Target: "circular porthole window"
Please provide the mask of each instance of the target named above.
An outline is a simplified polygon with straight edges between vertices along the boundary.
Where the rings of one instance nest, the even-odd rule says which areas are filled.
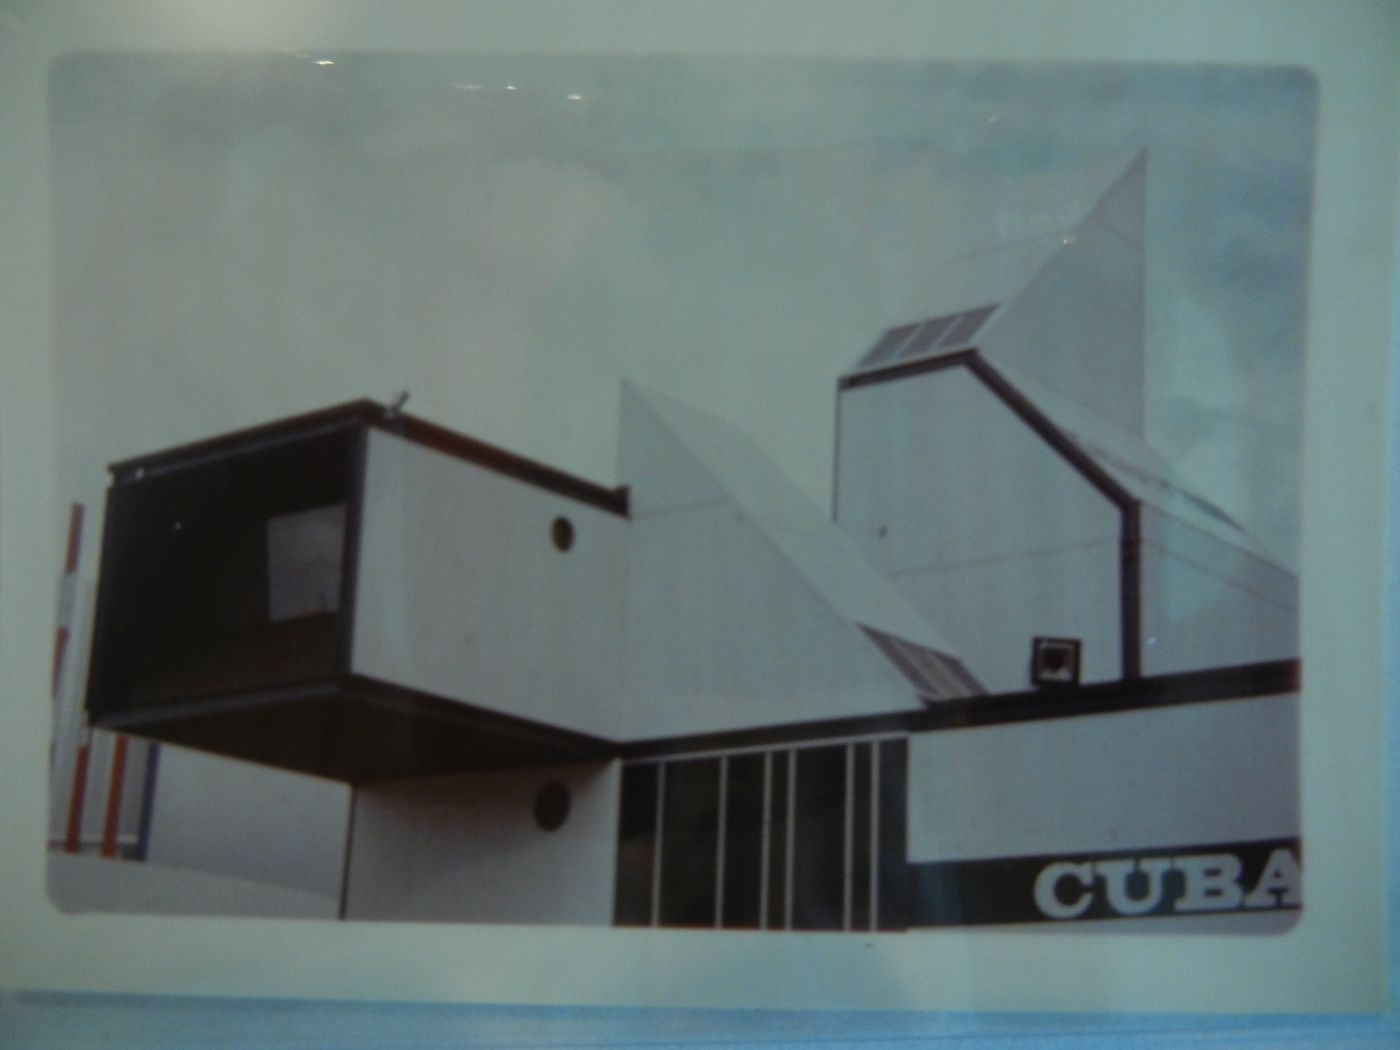
[[[561,551],[568,551],[574,544],[575,532],[571,522],[566,518],[561,516],[554,519],[551,528],[551,535],[554,545]]]
[[[567,786],[560,781],[550,781],[540,788],[536,795],[534,805],[534,818],[536,823],[543,831],[554,831],[561,827],[567,819],[571,805],[571,795]]]

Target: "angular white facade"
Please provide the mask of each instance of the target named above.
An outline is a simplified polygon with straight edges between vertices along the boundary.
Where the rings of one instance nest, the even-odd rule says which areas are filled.
[[[631,479],[625,669],[626,739],[663,737],[920,708],[916,689],[860,629],[871,628],[946,654],[951,647],[897,590],[875,571],[850,541],[804,498],[764,452],[714,419],[669,398],[628,388],[623,401],[621,475]]]
[[[901,929],[923,926],[1248,913],[1240,922],[1300,907],[1296,758],[1296,582],[1221,509],[1191,490],[1143,437],[1142,250],[1146,159],[1137,156],[1078,223],[1005,251],[958,259],[935,294],[945,312],[890,329],[838,384],[834,516],[811,503],[762,449],[724,422],[653,390],[623,388],[618,488],[607,488],[364,401],[115,466],[88,707],[93,723],[225,757],[176,752],[193,785],[156,787],[148,859],[337,897],[341,917],[795,929]],[[296,847],[250,859],[205,836],[245,820],[260,828],[315,823]]]
[[[1030,253],[1019,246],[978,259],[980,288],[964,273],[954,278],[962,301],[945,302],[949,315],[891,329],[841,382],[835,491],[837,520],[927,615],[935,618],[956,594],[957,615],[939,621],[972,669],[994,692],[1024,688],[1035,637],[1067,637],[1082,643],[1082,681],[1093,682],[1288,658],[1296,654],[1296,582],[1221,509],[1190,490],[1143,438],[1142,274],[1146,157],[1138,156],[1081,223]]]
[[[536,767],[387,784],[358,789],[346,859],[343,917],[357,919],[605,925],[612,921],[616,854],[615,831],[619,798],[619,768],[613,763]],[[569,810],[558,828],[542,827],[536,817],[536,798],[548,785],[562,785],[568,792]]]
[[[1123,516],[1119,506],[1045,440],[969,367],[956,365],[883,384],[849,388],[841,394],[836,517],[911,600],[940,620],[970,669],[995,693],[1028,688],[1032,637],[1069,636],[1084,640],[1083,681],[1108,681],[1123,677],[1120,546]]]
[[[351,665],[352,672],[461,703],[591,735],[615,737],[622,727],[622,614],[627,576],[627,522],[619,516],[385,432],[368,433]],[[555,528],[570,531],[567,550],[554,541]]]

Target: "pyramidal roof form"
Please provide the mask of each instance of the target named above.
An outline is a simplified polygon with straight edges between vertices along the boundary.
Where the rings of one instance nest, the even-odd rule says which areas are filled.
[[[637,397],[689,452],[707,477],[691,480],[725,494],[766,535],[798,573],[835,613],[854,627],[870,628],[956,658],[955,648],[895,586],[871,564],[853,540],[828,517],[754,441],[741,431],[705,412],[630,381],[624,381],[624,397]],[[648,494],[643,490],[633,490],[633,511],[642,515],[648,511]]]
[[[967,216],[949,236],[949,246],[964,246],[930,268],[920,315],[886,333],[856,366],[862,369],[955,351],[975,344],[993,362],[1004,364],[1134,432],[1143,433],[1143,264],[1146,151],[1127,158],[1117,156],[1072,172],[1021,180],[993,179],[983,189],[969,189]],[[969,227],[982,226],[980,246],[971,249]],[[1067,201],[1085,209],[1070,220],[1065,218]]]
[[[1147,153],[1143,149],[1130,157],[1108,157],[1069,176],[1040,177],[1018,188],[1005,180],[973,195],[969,222],[981,221],[988,246],[950,256],[930,270],[930,309],[924,318],[889,329],[856,365],[860,371],[974,348],[1134,498],[1288,573],[1293,570],[1274,553],[1262,548],[1226,511],[1196,493],[1148,443],[1144,431],[1144,266]],[[1066,200],[1089,201],[1080,217],[1055,229],[1043,221],[1054,213],[1045,200],[1057,192]],[[1025,229],[1017,229],[1010,218],[999,231],[986,209],[986,196],[1003,194],[1009,211],[1026,208]],[[956,232],[958,239],[968,236],[965,222]]]
[[[1006,303],[1018,296],[1075,231],[1092,217],[1109,224],[1142,244],[1142,216],[1131,216],[1131,200],[1118,200],[1100,216],[1102,205],[1127,183],[1145,180],[1146,152],[1142,150],[1130,155],[1114,153],[1070,170],[1027,176],[960,177],[956,180],[943,179],[948,191],[960,197],[957,228],[946,232],[948,251],[929,269],[925,295],[917,305],[919,318],[940,316],[991,303]]]

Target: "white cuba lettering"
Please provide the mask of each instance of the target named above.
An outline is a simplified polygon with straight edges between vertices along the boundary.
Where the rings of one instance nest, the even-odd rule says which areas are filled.
[[[1175,901],[1175,911],[1229,910],[1238,908],[1242,902],[1243,892],[1238,882],[1242,869],[1239,859],[1232,854],[1207,854],[1173,858],[1173,866],[1185,875],[1185,892]]]
[[[1058,862],[1049,865],[1040,872],[1034,884],[1034,897],[1037,905],[1043,914],[1056,919],[1067,919],[1077,917],[1087,910],[1092,901],[1092,894],[1087,888],[1092,884],[1093,872],[1092,865],[1088,863]],[[1070,879],[1083,890],[1073,903],[1066,903],[1059,898],[1059,884]]]
[[[1301,905],[1301,869],[1296,855],[1288,848],[1273,849],[1251,889],[1242,883],[1244,865],[1234,853],[1195,854],[1170,857],[1116,858],[1093,861],[1058,861],[1045,866],[1034,882],[1034,901],[1042,914],[1052,919],[1076,919],[1087,914],[1101,897],[1109,913],[1121,916],[1138,916],[1162,911],[1168,901],[1173,912],[1188,913],[1293,907]],[[1177,896],[1172,899],[1166,877],[1170,870],[1179,873]]]
[[[1256,886],[1244,899],[1245,906],[1252,909],[1282,906],[1295,906],[1301,904],[1301,871],[1297,860],[1288,849],[1276,849],[1271,854]]]
[[[1115,860],[1095,862],[1093,866],[1096,875],[1103,881],[1109,906],[1117,913],[1123,915],[1137,915],[1149,913],[1160,904],[1164,888],[1163,875],[1170,869],[1172,861],[1168,858],[1144,858],[1139,860]],[[1132,897],[1129,892],[1129,878],[1135,870],[1142,873],[1146,880],[1146,892],[1140,897]]]

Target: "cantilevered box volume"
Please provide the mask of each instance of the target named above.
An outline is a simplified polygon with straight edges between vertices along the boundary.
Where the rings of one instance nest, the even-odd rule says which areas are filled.
[[[488,636],[485,623],[511,622],[503,574],[534,580],[530,593],[555,590],[561,604],[578,588],[596,591],[609,574],[605,528],[625,516],[625,493],[599,487],[364,401],[116,464],[109,496],[88,707],[94,724],[287,768],[354,782],[589,757],[599,742],[565,711],[501,696],[492,666],[508,658],[509,638]],[[472,530],[474,552],[460,557],[435,549],[433,536],[462,516],[489,514],[492,506],[508,506],[513,520],[537,522],[533,536]],[[444,606],[423,606],[423,589],[435,587]],[[584,644],[616,647],[604,628]],[[541,629],[568,628],[532,609]],[[569,637],[555,636],[534,641],[569,648]],[[590,552],[585,559],[567,557],[576,542]],[[431,491],[414,496],[414,482],[431,483]],[[405,671],[403,653],[426,675]],[[606,699],[610,683],[599,683],[593,692]],[[404,587],[418,592],[411,612]]]

